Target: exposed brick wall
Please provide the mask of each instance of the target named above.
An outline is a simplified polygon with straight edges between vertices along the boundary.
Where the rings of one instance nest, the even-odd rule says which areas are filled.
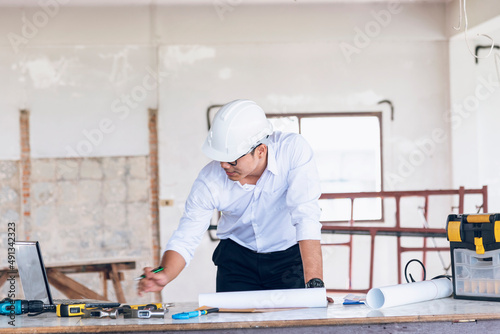
[[[21,152],[20,157],[21,175],[22,211],[22,228],[24,232],[24,240],[31,240],[31,204],[30,200],[31,184],[31,169],[30,138],[29,115],[29,110],[20,110],[20,130]]]
[[[31,213],[32,227],[31,233],[33,240],[40,240],[47,262],[62,262],[80,259],[124,258],[149,256],[151,247],[150,230],[150,206],[148,165],[146,156],[134,157],[104,157],[72,159],[72,169],[60,174],[59,166],[66,163],[66,159],[32,159]],[[56,243],[59,247],[50,247]],[[58,251],[60,246],[64,251]]]
[[[152,234],[152,249],[153,257],[151,265],[157,266],[160,262],[161,256],[160,234],[159,227],[159,177],[158,154],[158,132],[157,128],[158,118],[158,111],[155,109],[148,109],[149,145],[150,150],[149,157],[150,181],[151,232]],[[154,293],[156,301],[161,301],[161,293]]]
[[[17,240],[39,240],[46,264],[59,264],[78,261],[91,263],[96,260],[135,260],[137,264],[137,271],[124,271],[125,279],[122,284],[127,301],[142,302],[150,302],[150,296],[139,298],[136,294],[136,284],[133,278],[137,276],[143,266],[153,264],[151,257],[151,236],[152,216],[158,222],[158,180],[157,153],[151,161],[148,156],[142,156],[32,159],[30,155],[30,135],[29,112],[24,110],[20,112],[21,161],[0,161],[0,214],[3,222],[16,222],[18,232]],[[69,275],[74,279],[98,293],[103,293],[102,280],[97,274],[86,273]],[[0,234],[2,246],[6,245],[6,229],[1,229]],[[112,300],[114,296],[114,290],[108,280],[108,297]],[[66,297],[53,288],[55,298]],[[150,170],[152,160],[156,166],[153,175]],[[5,265],[7,259],[6,255],[1,258]],[[156,114],[153,126],[156,130]],[[157,134],[155,129],[154,137],[157,142]],[[155,184],[154,191],[149,188]],[[158,152],[155,145],[153,152]],[[8,247],[1,247],[3,252]]]
[[[150,152],[149,156],[150,172],[150,187],[151,209],[152,244],[153,258],[153,265],[159,264],[161,249],[159,231],[159,180],[158,157],[158,137],[157,124],[158,114],[156,109],[149,109],[149,142]]]
[[[148,156],[143,156],[125,157],[72,158],[70,165],[67,158],[32,159],[31,192],[31,239],[40,241],[44,257],[46,263],[64,263],[78,261],[91,263],[96,260],[110,259],[132,259],[137,261],[137,271],[125,271],[126,278],[122,283],[127,300],[137,300],[134,278],[146,264],[151,264],[151,230]],[[102,291],[101,281],[96,274],[75,274],[71,277],[99,293]],[[109,286],[109,297],[113,299],[114,289]],[[61,294],[57,294],[56,298],[65,298]]]

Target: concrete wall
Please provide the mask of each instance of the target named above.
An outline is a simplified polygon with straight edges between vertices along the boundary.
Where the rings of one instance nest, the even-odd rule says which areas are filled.
[[[242,1],[224,5],[105,7],[90,8],[59,6],[50,11],[39,6],[30,8],[5,7],[0,9],[0,34],[7,37],[0,40],[0,85],[5,97],[0,100],[0,160],[17,161],[19,157],[18,110],[26,108],[31,112],[32,156],[38,159],[52,159],[126,157],[144,158],[148,153],[147,126],[147,108],[159,109],[160,198],[173,199],[173,206],[160,208],[161,238],[163,246],[177,224],[193,180],[207,160],[199,151],[207,131],[205,114],[208,107],[238,98],[254,98],[267,112],[352,111],[382,110],[384,138],[384,190],[395,190],[448,188],[452,186],[451,140],[450,125],[442,114],[449,109],[449,54],[445,4],[336,4],[245,5]],[[206,234],[190,266],[162,293],[165,301],[195,301],[199,293],[215,291],[215,269],[211,261],[211,253],[216,245]],[[395,241],[389,237],[377,240],[376,285],[395,283],[397,275],[395,265]],[[344,249],[325,249],[326,282],[329,287],[345,287],[347,269]],[[357,237],[355,242],[362,248],[356,252],[355,285],[366,287],[367,241],[366,237]],[[431,208],[434,226],[442,226],[453,202],[447,198],[436,200]],[[421,202],[410,200],[402,204],[405,211],[405,224],[421,226],[417,208]],[[391,120],[389,107],[376,104],[383,99],[390,99],[395,105],[395,119]],[[441,273],[439,260],[434,257],[428,275]],[[394,203],[387,202],[387,224],[393,224]],[[148,218],[145,214],[139,225],[146,228]],[[132,286],[127,291],[130,300],[134,294]],[[120,256],[120,251],[114,250],[108,256]],[[30,31],[28,21],[37,26]],[[325,240],[341,240],[326,236]],[[48,17],[45,23],[42,12]]]

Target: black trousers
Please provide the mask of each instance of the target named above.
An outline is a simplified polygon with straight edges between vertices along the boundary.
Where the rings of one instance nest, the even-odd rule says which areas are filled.
[[[291,247],[283,251],[279,251],[270,253],[258,253],[244,247],[229,239],[225,239],[220,241],[212,257],[214,263],[217,267],[216,292],[259,290],[277,289],[304,288],[305,285],[302,261],[298,244]]]

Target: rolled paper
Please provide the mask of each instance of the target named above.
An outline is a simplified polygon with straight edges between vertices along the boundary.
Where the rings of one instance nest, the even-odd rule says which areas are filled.
[[[373,288],[367,293],[366,300],[366,304],[373,309],[377,309],[403,305],[441,298],[448,297],[452,294],[453,290],[452,282],[446,278],[440,278],[440,279],[402,284],[377,288]]]
[[[199,306],[205,306],[221,308],[238,309],[280,308],[316,307],[327,307],[326,288],[306,288],[304,289],[291,289],[269,290],[249,291],[227,292],[199,294]]]

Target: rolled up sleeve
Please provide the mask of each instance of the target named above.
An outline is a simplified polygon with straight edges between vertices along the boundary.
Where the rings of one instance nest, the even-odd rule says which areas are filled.
[[[213,213],[214,208],[212,196],[206,184],[197,179],[194,183],[185,205],[184,213],[179,223],[178,227],[173,234],[166,246],[166,250],[172,250],[177,252],[184,258],[187,267],[194,255],[196,249],[200,243],[204,233],[208,230]]]

